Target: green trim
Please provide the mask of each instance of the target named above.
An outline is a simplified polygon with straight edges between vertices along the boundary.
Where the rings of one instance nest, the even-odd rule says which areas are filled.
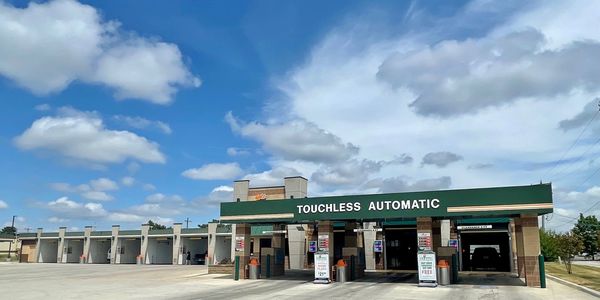
[[[168,228],[166,229],[159,229],[149,230],[148,235],[158,235],[169,234],[173,234],[173,230],[172,228]]]
[[[531,214],[540,215],[552,212],[552,191],[550,183],[536,185],[434,191],[382,194],[286,199],[271,201],[246,201],[221,203],[221,221],[228,223],[308,223],[320,220],[350,220],[375,221],[383,219],[395,219],[425,217],[446,217],[450,218],[477,217],[511,217],[523,214]],[[422,199],[439,199],[439,206],[435,208],[426,206],[412,209],[397,209],[369,210],[370,203],[381,203],[385,201],[407,201],[412,203]],[[333,212],[299,213],[299,206],[307,205],[314,206],[322,204],[338,207],[347,203],[360,205],[360,210]],[[497,208],[491,207],[489,211],[475,211],[472,206],[491,206],[493,205],[542,205],[551,207],[535,207],[531,209],[517,207],[510,210],[504,207]],[[448,212],[448,208],[455,208],[466,207],[470,211],[454,212]],[[242,217],[248,215],[248,219],[228,219],[225,217]]]
[[[231,233],[232,231],[231,225],[222,224],[218,224],[216,229],[216,233]]]
[[[269,233],[263,234],[263,231],[272,231],[273,229],[273,225],[254,225],[256,226],[251,226],[251,236],[270,236],[273,234]]]
[[[90,236],[112,236],[112,231],[92,231],[90,234]]]
[[[510,218],[473,218],[471,219],[462,219],[456,220],[457,225],[458,224],[491,224],[502,223],[506,223],[510,222]]]
[[[141,235],[141,230],[120,230],[118,234],[121,236],[121,235],[125,236],[132,235]]]
[[[181,229],[181,233],[184,234],[194,234],[192,233],[204,234],[208,233],[208,228],[206,227],[199,227],[197,228],[185,228]]]
[[[59,237],[59,233],[57,232],[43,232],[41,235],[41,237]]]
[[[83,236],[86,234],[83,232],[65,232],[65,236]]]
[[[37,233],[20,233],[17,235],[21,238],[24,238],[37,237]]]
[[[386,221],[382,222],[382,225],[385,226],[416,226],[416,220],[389,220],[391,221]]]

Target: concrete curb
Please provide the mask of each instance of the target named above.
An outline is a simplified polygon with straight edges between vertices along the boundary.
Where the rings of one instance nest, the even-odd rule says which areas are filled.
[[[550,279],[559,283],[563,284],[581,291],[600,298],[600,292],[594,290],[577,284],[571,282],[554,276],[552,275],[546,274],[546,276]]]

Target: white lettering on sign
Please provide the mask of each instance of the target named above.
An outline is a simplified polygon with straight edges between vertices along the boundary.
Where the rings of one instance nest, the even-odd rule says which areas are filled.
[[[440,207],[440,199],[416,199],[414,200],[397,200],[371,201],[368,206],[369,211],[400,210],[429,209],[436,209]],[[303,214],[330,213],[347,212],[359,212],[362,208],[360,202],[344,202],[340,203],[312,204],[297,205],[298,213]]]

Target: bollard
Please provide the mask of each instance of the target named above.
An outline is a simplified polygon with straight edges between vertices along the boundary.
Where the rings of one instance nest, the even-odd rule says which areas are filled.
[[[234,274],[234,280],[239,280],[239,270],[240,258],[241,257],[237,256],[235,258],[235,264],[234,269],[235,267]]]
[[[269,255],[267,255],[266,258],[266,278],[270,278],[271,276],[271,271],[270,260],[271,256]]]
[[[540,287],[542,288],[546,288],[545,268],[544,257],[544,256],[540,254],[538,257],[539,263],[539,269],[540,283]]]
[[[452,274],[451,283],[457,283],[458,281],[458,268],[459,270],[458,261],[458,256],[457,254],[453,254],[452,257]]]

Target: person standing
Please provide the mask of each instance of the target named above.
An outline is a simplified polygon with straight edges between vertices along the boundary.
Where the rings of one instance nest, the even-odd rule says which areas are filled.
[[[189,250],[187,251],[186,260],[186,265],[191,265],[191,254]]]

